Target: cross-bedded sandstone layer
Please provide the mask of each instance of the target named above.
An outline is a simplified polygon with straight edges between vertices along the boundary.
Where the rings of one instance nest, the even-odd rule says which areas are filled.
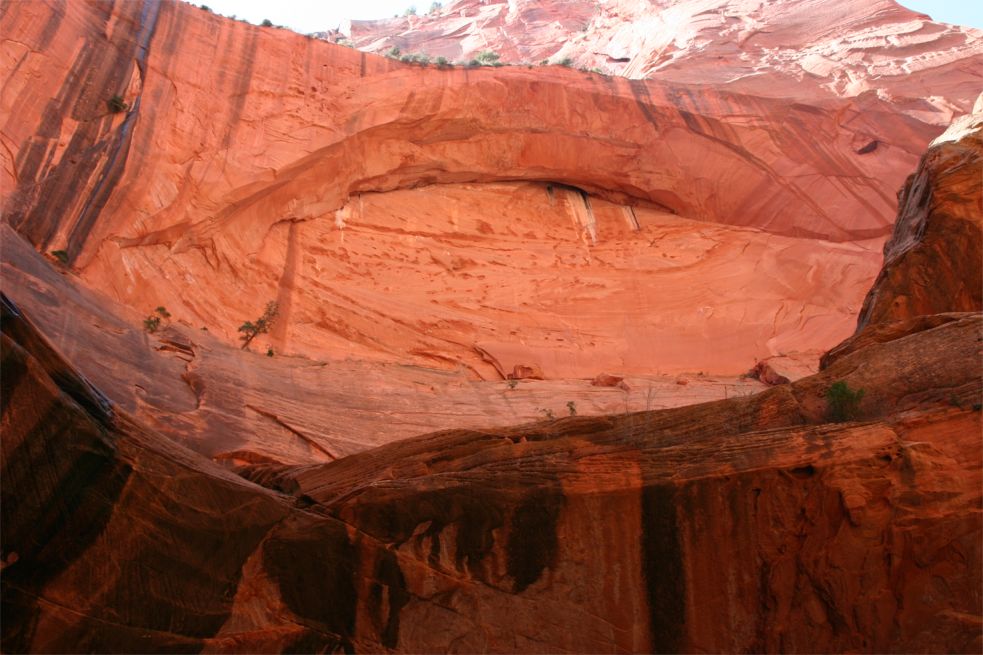
[[[938,113],[917,114],[894,96],[827,94],[808,76],[777,97],[741,88],[663,79],[625,79],[558,68],[447,68],[411,66],[287,32],[231,21],[181,3],[149,1],[113,4],[13,2],[3,9],[3,54],[2,199],[6,220],[43,252],[63,251],[86,285],[143,314],[165,305],[179,322],[235,343],[239,324],[260,314],[267,301],[278,300],[282,315],[269,343],[277,353],[473,370],[476,378],[498,378],[516,364],[541,367],[548,377],[592,378],[599,373],[744,372],[758,359],[800,351],[814,356],[848,335],[863,291],[876,270],[878,242],[890,229],[897,189],[944,117]],[[978,49],[968,39],[937,73],[953,83],[952,102],[966,104]],[[106,103],[118,94],[128,108],[113,114]]]
[[[235,24],[178,3],[3,4],[0,19],[24,36],[3,43],[4,247],[0,426],[2,430],[2,649],[6,652],[517,652],[896,651],[979,652],[981,645],[981,383],[979,117],[965,118],[933,144],[906,185],[895,231],[855,334],[825,357],[823,371],[761,392],[756,382],[681,375],[674,399],[612,340],[619,334],[657,371],[682,348],[694,305],[709,337],[725,339],[728,325],[747,337],[820,348],[842,337],[877,263],[862,240],[886,230],[890,193],[934,131],[887,101],[851,99],[793,104],[751,96],[662,84],[591,79],[571,70],[545,82],[529,69],[468,71],[412,68],[280,32]],[[276,357],[237,350],[233,328],[274,296],[286,314],[271,338]],[[523,339],[491,338],[470,324],[486,312],[494,329],[507,305],[499,279],[512,279],[537,304],[512,326]],[[844,423],[832,423],[827,392],[837,381],[866,393]],[[845,145],[856,120],[884,131],[874,150]],[[157,303],[169,306],[177,320],[150,337],[139,322]],[[707,400],[711,383],[725,400],[654,411],[644,384],[656,384],[656,405]],[[633,316],[677,334],[644,350],[653,333],[629,330]],[[599,385],[559,379],[489,382],[511,373],[595,378]],[[544,405],[561,416],[567,399],[588,416],[529,421]],[[777,304],[801,313],[767,332],[761,325]],[[126,113],[108,114],[104,100],[126,81]],[[729,289],[756,300],[747,319],[725,297]],[[335,347],[358,355],[346,363],[280,353],[331,355]],[[66,249],[68,268],[44,260],[24,238],[43,251]],[[636,376],[597,375],[616,361]],[[416,323],[422,297],[435,321]],[[52,94],[38,123],[30,110]],[[570,332],[545,328],[562,315]],[[805,225],[831,239],[802,238]]]
[[[942,124],[969,110],[980,87],[980,51],[983,35],[979,29],[938,23],[891,0],[802,2],[795,0],[606,0],[456,0],[435,11],[376,21],[353,21],[325,38],[348,41],[363,49],[383,53],[397,46],[403,55],[425,55],[467,62],[486,50],[497,53],[502,62],[555,65],[566,60],[574,67],[600,70],[626,77],[702,83],[768,97],[855,97],[865,93],[875,94],[921,120]]]
[[[321,465],[250,464],[230,472],[134,421],[79,374],[6,296],[2,304],[3,642],[4,651],[359,652],[527,652],[836,651],[977,652],[981,644],[981,526],[980,362],[983,327],[975,301],[954,295],[931,313],[897,321],[875,315],[819,374],[748,397],[654,412],[564,419],[495,430],[455,430],[409,439]],[[913,246],[929,247],[934,217],[950,216],[964,198],[953,192],[962,176],[940,174],[948,162],[941,144],[928,152],[914,178],[928,178],[935,207]],[[826,392],[837,381],[867,392],[847,422],[830,424]],[[949,261],[960,279],[983,283],[979,259]],[[956,140],[970,161],[980,156],[980,142],[970,134]],[[904,204],[893,242],[903,237],[918,205]],[[889,276],[881,276],[873,296],[895,294]]]

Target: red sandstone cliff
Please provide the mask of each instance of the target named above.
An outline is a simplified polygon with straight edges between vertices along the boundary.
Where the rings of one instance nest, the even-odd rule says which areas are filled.
[[[763,358],[793,351],[816,354],[848,335],[894,214],[894,191],[938,129],[941,113],[914,114],[902,101],[872,93],[844,99],[805,78],[780,99],[757,91],[660,79],[626,80],[560,68],[439,69],[409,66],[290,33],[233,22],[179,2],[118,4],[11,3],[3,14],[3,53],[2,199],[6,220],[42,251],[64,250],[84,283],[143,314],[165,305],[178,321],[235,343],[237,327],[275,299],[281,306],[281,320],[268,342],[276,352],[337,361],[344,358],[471,370],[475,378],[497,379],[517,364],[538,366],[548,378],[590,378],[604,371],[626,374],[705,372],[736,375]],[[950,50],[936,76],[955,108],[968,102],[979,47],[966,35],[967,45]],[[118,93],[131,108],[110,114],[106,101]]]
[[[924,121],[946,125],[956,114],[968,111],[980,86],[982,32],[978,29],[941,24],[888,0],[858,2],[851,0],[746,2],[742,0],[609,0],[603,3],[584,0],[455,0],[436,12],[378,21],[354,21],[344,27],[345,37],[360,48],[382,53],[395,45],[405,54],[424,54],[466,62],[482,51],[493,50],[508,64],[572,61],[572,65],[626,77],[702,83],[760,95],[779,97],[854,97],[871,92]]]
[[[3,303],[3,646],[5,651],[164,651],[530,652],[833,651],[975,652],[980,648],[981,582],[980,314],[951,303],[941,324],[861,344],[815,376],[747,398],[671,410],[594,418],[571,418],[495,431],[452,431],[411,439],[320,466],[249,466],[234,475],[135,423],[83,379],[5,296]],[[826,423],[825,391],[836,380],[868,391],[850,423]],[[918,173],[943,181],[932,189],[934,198],[950,197],[932,151]],[[983,283],[979,261],[959,260],[959,274]]]
[[[885,264],[861,311],[858,325],[904,319],[947,311],[983,311],[983,289],[976,282],[976,277],[965,270],[963,262],[982,260],[981,231],[983,227],[983,206],[979,192],[983,167],[983,96],[981,94],[974,114],[962,117],[944,134],[935,140],[916,173],[908,179],[899,194],[900,214],[892,237],[885,246]]]
[[[6,651],[440,652],[979,651],[981,646],[980,203],[978,118],[966,117],[922,155],[946,110],[966,106],[979,52],[973,34],[918,20],[882,52],[903,44],[915,62],[934,61],[940,101],[928,95],[920,115],[902,95],[860,95],[805,83],[791,101],[741,83],[714,89],[680,79],[624,80],[559,69],[443,69],[408,66],[288,33],[235,23],[180,3],[11,3],[0,5],[3,201],[2,438],[2,649]],[[743,371],[757,356],[828,348],[851,333],[895,213],[894,191],[912,171],[885,258],[854,335],[826,356],[822,372],[767,390],[752,380],[676,373]],[[238,349],[236,327],[278,299],[282,319],[256,353]],[[837,381],[866,392],[848,423],[830,423],[827,391]],[[149,335],[140,322],[157,304],[169,307],[174,321]],[[548,377],[510,388],[498,380],[518,366]],[[630,374],[624,387],[591,386],[587,380],[604,371]],[[877,30],[908,14],[891,5],[874,12]],[[569,403],[584,416],[530,422]],[[831,59],[849,80],[871,62]],[[792,36],[806,29],[778,13],[768,17]],[[118,93],[130,107],[115,115],[106,102]]]

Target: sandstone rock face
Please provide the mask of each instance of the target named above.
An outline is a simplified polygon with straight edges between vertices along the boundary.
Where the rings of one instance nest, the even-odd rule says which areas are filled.
[[[983,311],[983,272],[983,195],[981,177],[983,166],[983,95],[980,96],[978,112],[964,117],[933,142],[915,174],[907,181],[899,196],[899,215],[893,236],[885,246],[885,265],[864,304],[859,320],[859,329],[868,324],[955,311]]]
[[[919,119],[947,125],[955,115],[968,111],[982,84],[983,31],[937,23],[890,0],[871,2],[830,0],[819,3],[779,0],[764,3],[739,0],[609,0],[602,3],[585,0],[456,0],[438,12],[379,21],[354,21],[343,29],[357,47],[382,53],[395,45],[405,53],[419,53],[467,61],[481,51],[492,50],[509,64],[572,61],[574,66],[592,68],[627,77],[705,83],[768,96],[811,97],[815,95],[855,97],[868,92],[889,100]],[[856,146],[873,152],[881,145],[876,134]]]
[[[603,373],[596,376],[591,382],[592,386],[605,387],[615,387],[622,388],[627,390],[629,388],[623,377]]]
[[[978,313],[910,337],[867,347],[844,358],[822,374],[748,398],[623,417],[572,418],[493,432],[452,431],[398,443],[318,467],[248,466],[236,477],[133,422],[78,376],[4,297],[3,336],[3,649],[8,652],[89,649],[100,651],[351,651],[634,652],[823,650],[976,652],[980,645],[980,413],[969,406],[982,392],[975,358],[982,325]],[[861,409],[862,422],[822,425],[823,392],[835,378],[872,389]],[[925,356],[938,351],[958,355],[944,360]]]
[[[268,301],[278,300],[282,316],[267,345],[285,355],[471,369],[479,379],[500,377],[475,346],[499,360],[507,374],[515,364],[539,365],[545,376],[591,378],[601,369],[629,374],[695,371],[737,375],[759,358],[795,351],[818,353],[849,334],[858,303],[878,264],[877,250],[895,214],[893,193],[930,139],[938,135],[938,115],[915,115],[887,96],[838,97],[804,86],[795,101],[683,82],[612,78],[556,68],[445,69],[414,67],[281,31],[234,22],[180,3],[149,2],[118,5],[13,3],[3,12],[4,52],[2,199],[6,220],[43,251],[64,250],[85,284],[144,315],[163,304],[179,321],[235,344],[242,321],[255,319]],[[953,81],[952,102],[963,103],[963,77],[975,54],[954,49],[961,66],[942,66],[937,76]],[[113,115],[106,102],[120,94],[131,108]],[[571,333],[598,335],[571,345]],[[746,304],[725,301],[751,295]]]
[[[451,431],[404,441],[319,466],[245,465],[232,474],[139,425],[70,367],[14,305],[3,298],[3,565],[3,649],[9,651],[113,650],[304,651],[634,651],[638,652],[823,650],[976,652],[980,646],[981,484],[979,344],[983,330],[980,313],[947,314],[890,332],[873,323],[863,332],[882,331],[832,362],[823,373],[746,398],[665,411],[541,422],[497,431]],[[852,423],[825,424],[825,392],[834,380],[868,390]]]
[[[861,310],[855,335],[827,353],[822,360],[823,367],[845,354],[866,344],[887,340],[938,326],[955,319],[959,312],[983,311],[983,166],[983,98],[981,94],[972,114],[962,117],[932,143],[915,173],[909,177],[899,194],[899,212],[894,233],[885,246],[885,262]]]
[[[789,378],[781,374],[767,361],[762,361],[755,365],[755,367],[749,372],[749,376],[759,380],[766,384],[771,385],[786,384],[790,382]]]
[[[546,426],[526,426],[494,434],[459,433],[403,442],[277,481],[333,508],[337,515],[396,549],[409,593],[400,611],[399,647],[408,650],[541,650],[666,652],[964,650],[979,644],[979,501],[979,412],[947,406],[877,417],[883,407],[910,407],[904,396],[929,394],[939,375],[954,383],[964,404],[979,394],[978,366],[972,361],[957,374],[945,361],[920,374],[922,348],[944,347],[947,352],[972,352],[980,332],[978,315],[954,330],[870,350],[819,377],[744,399],[659,413],[604,419],[568,419]],[[863,409],[867,422],[848,426],[811,426],[825,386],[840,377],[879,394]],[[936,599],[909,604],[908,595],[936,587],[947,590]],[[430,622],[439,620],[446,640],[435,646]],[[490,616],[524,617],[505,627]],[[924,555],[916,545],[938,529],[938,541],[926,540]],[[937,493],[952,500],[918,504]],[[862,362],[865,380],[849,374]],[[906,483],[907,467],[919,471]]]
[[[981,446],[979,133],[968,116],[918,160],[943,115],[966,105],[966,79],[979,79],[975,34],[914,19],[907,30],[889,32],[911,14],[884,2],[867,22],[854,5],[831,3],[820,35],[813,3],[732,4],[698,18],[687,2],[676,11],[700,39],[728,24],[779,69],[771,91],[754,91],[751,78],[716,90],[677,79],[615,80],[564,69],[439,69],[408,66],[288,33],[234,23],[185,4],[148,2],[0,5],[2,112],[3,293],[0,297],[0,531],[0,649],[4,652],[979,652],[983,646],[983,455]],[[820,85],[789,94],[780,43],[814,44],[838,31],[844,43],[871,46],[869,60],[835,48]],[[891,192],[917,164],[857,332],[825,358],[822,372],[804,376],[806,356],[848,336],[896,209]],[[894,65],[914,71],[929,61],[946,101],[889,94]],[[239,350],[236,327],[276,300],[282,318],[247,351]],[[829,391],[837,382],[864,393],[843,423],[834,423]],[[737,377],[756,357],[793,381],[773,387]],[[839,75],[880,92],[858,96],[827,82]],[[160,304],[173,315],[151,334],[140,323]],[[546,2],[539,17],[520,2],[510,4],[531,23],[560,13]],[[879,69],[876,59],[901,47],[909,60]],[[611,1],[604,14],[643,6]],[[129,105],[121,114],[109,110],[114,94]]]
[[[589,380],[520,380],[512,388],[503,380],[475,380],[471,369],[441,370],[357,360],[325,362],[278,354],[272,358],[256,352],[243,352],[206,331],[176,321],[152,335],[141,330],[142,314],[116,307],[99,294],[83,287],[73,275],[58,273],[9,228],[0,228],[4,251],[2,274],[5,292],[12,294],[46,334],[112,401],[146,425],[219,463],[230,465],[260,462],[294,464],[328,461],[389,442],[436,430],[510,425],[541,419],[548,409],[557,416],[567,415],[567,402],[574,402],[580,415],[600,415],[665,408],[752,394],[764,387],[756,381],[726,376],[694,376],[692,385],[680,390],[669,375],[630,375],[625,387],[594,387]]]

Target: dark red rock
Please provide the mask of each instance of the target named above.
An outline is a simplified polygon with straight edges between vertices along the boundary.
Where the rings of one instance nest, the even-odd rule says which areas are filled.
[[[524,379],[531,379],[542,380],[544,377],[541,368],[536,364],[515,364],[512,371],[509,375],[508,373],[507,379],[521,380]]]
[[[400,442],[324,465],[270,469],[258,481],[289,494],[253,485],[145,429],[103,401],[6,301],[3,319],[3,574],[4,651],[73,651],[82,642],[92,651],[203,650],[282,652],[291,649],[424,652],[455,650],[519,651],[760,652],[785,650],[974,652],[979,645],[981,457],[978,366],[970,355],[939,362],[932,353],[976,353],[982,320],[976,315],[849,353],[818,375],[758,395],[673,410],[597,418],[575,417],[492,432],[451,431]],[[825,390],[836,379],[867,389],[860,423],[821,424]]]
[[[884,248],[884,265],[865,301],[858,322],[858,333],[868,325],[903,320],[925,315],[983,310],[983,194],[981,190],[980,171],[983,167],[983,95],[976,114],[964,116],[933,142],[914,175],[907,180],[899,195],[899,209],[893,235]]]
[[[776,372],[767,360],[759,361],[748,373],[749,376],[771,386],[783,384],[787,384],[790,382],[789,378]]]
[[[325,363],[241,353],[227,358],[218,340],[173,324],[152,338],[139,330],[140,312],[125,316],[47,265],[4,226],[4,286],[29,296],[44,320],[35,324],[5,296],[0,297],[1,651],[6,652],[980,652],[983,574],[983,457],[981,453],[979,133],[965,132],[932,148],[903,195],[901,219],[855,336],[829,354],[820,373],[749,396],[661,411],[579,416],[500,428],[443,430],[367,449],[365,419],[406,437],[408,418],[447,408],[413,404],[434,390],[399,396],[400,372],[392,368],[385,406],[310,383]],[[158,290],[209,287],[215,296],[191,298],[205,315],[257,297],[273,283],[297,309],[305,299],[275,251],[295,252],[295,220],[317,223],[349,194],[444,182],[532,177],[584,184],[613,201],[646,194],[709,219],[746,221],[786,234],[843,238],[877,235],[886,224],[883,180],[914,156],[903,150],[930,129],[875,97],[802,104],[682,84],[592,78],[562,69],[545,90],[535,70],[424,70],[227,21],[180,3],[6,3],[0,16],[28,45],[7,37],[4,65],[17,71],[5,136],[15,147],[2,151],[6,215],[39,246],[64,244],[90,286],[125,286],[131,273]],[[828,392],[837,382],[864,393],[849,421],[831,424]],[[467,272],[471,259],[438,252],[429,256],[442,275]],[[857,160],[851,135],[877,126],[878,148]],[[644,173],[626,180],[624,163],[649,150],[663,152]],[[105,96],[120,91],[131,107],[125,115],[105,114]],[[586,195],[566,189],[584,208],[584,247],[591,236]],[[308,96],[310,77],[342,93]],[[266,132],[289,135],[286,149],[268,147]],[[851,189],[836,207],[823,204],[830,189]],[[729,184],[705,172],[710,151]],[[537,372],[526,357],[511,372],[528,378]],[[416,354],[439,360],[436,337]],[[643,229],[626,205],[626,231]],[[510,101],[499,111],[486,111],[503,93]],[[814,131],[836,136],[826,145],[815,144]],[[168,148],[142,148],[164,133]],[[506,406],[520,393],[498,388]],[[597,304],[586,280],[577,292]],[[188,116],[208,116],[196,133]],[[148,293],[139,283],[120,295]]]
[[[625,382],[623,377],[602,373],[594,377],[591,382],[591,386],[604,387],[612,387],[619,388],[625,391],[630,391],[629,385]]]

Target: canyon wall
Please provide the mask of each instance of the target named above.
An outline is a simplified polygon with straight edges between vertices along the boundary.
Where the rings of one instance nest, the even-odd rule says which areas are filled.
[[[7,296],[2,297],[3,325],[3,649],[8,652],[73,650],[199,652],[447,652],[582,652],[823,651],[977,652],[981,640],[981,537],[980,358],[981,316],[953,299],[931,325],[859,344],[816,375],[753,396],[669,410],[549,421],[496,430],[452,430],[402,441],[318,466],[250,464],[229,472],[133,421],[74,370]],[[847,422],[828,423],[827,391],[835,381],[866,392]],[[919,172],[938,182],[932,197],[945,198],[959,177],[934,174],[945,159],[932,150]],[[979,261],[964,261],[962,270],[982,284]],[[864,332],[892,325],[878,318]],[[979,141],[960,142],[979,156]]]
[[[885,246],[885,264],[865,302],[859,318],[859,327],[888,320],[900,320],[947,311],[983,311],[983,290],[976,282],[979,264],[983,257],[981,230],[983,226],[983,207],[979,193],[983,168],[983,118],[983,95],[981,95],[974,114],[962,117],[944,134],[935,140],[916,173],[907,180],[899,195],[899,217],[892,236]],[[931,279],[926,278],[924,271],[931,271]]]
[[[795,352],[818,353],[847,336],[894,216],[894,193],[928,141],[938,134],[940,114],[918,115],[891,97],[870,93],[848,98],[818,92],[819,84],[803,79],[790,99],[678,81],[626,79],[557,68],[443,68],[408,65],[280,30],[231,21],[182,3],[150,1],[110,4],[16,2],[3,7],[3,63],[1,189],[5,220],[43,252],[62,251],[85,284],[142,314],[164,305],[181,324],[236,343],[238,327],[276,299],[282,314],[266,345],[276,352],[338,362],[346,358],[468,371],[476,379],[498,379],[517,365],[539,367],[547,377],[591,378],[609,368],[624,374],[708,371],[736,375],[766,357]],[[978,49],[970,39],[938,73],[953,84],[952,102],[961,107]],[[113,114],[106,103],[117,94],[129,108]],[[750,296],[748,304],[727,306],[726,299]]]
[[[934,24],[891,3],[772,3],[666,7],[613,1],[589,18],[577,0],[566,16],[589,22],[568,52],[635,50],[618,78],[559,67],[422,68],[275,29],[231,21],[181,2],[7,2],[0,5],[2,268],[0,647],[5,652],[979,652],[983,644],[981,385],[980,113],[946,121],[970,107],[980,85],[978,33]],[[775,387],[734,375],[765,356],[818,353],[842,340],[814,373]],[[538,16],[516,1],[516,14],[546,41],[576,29],[547,2]],[[281,314],[271,333],[240,350],[236,328],[274,299]],[[501,5],[458,2],[447,10],[488,12],[490,28]],[[152,332],[141,321],[161,304],[173,315]],[[670,45],[651,27],[672,23],[680,36]],[[752,68],[731,78],[735,59]]]
[[[353,21],[325,37],[381,53],[397,46],[403,54],[422,54],[467,62],[483,51],[494,51],[508,64],[557,64],[565,60],[575,67],[593,69],[629,78],[702,83],[761,96],[797,98],[879,96],[917,119],[943,126],[969,109],[980,87],[982,30],[936,22],[891,0],[864,2],[841,0],[815,3],[781,0],[763,2],[736,0],[610,0],[600,3],[583,0],[454,0],[437,11],[373,21]]]

